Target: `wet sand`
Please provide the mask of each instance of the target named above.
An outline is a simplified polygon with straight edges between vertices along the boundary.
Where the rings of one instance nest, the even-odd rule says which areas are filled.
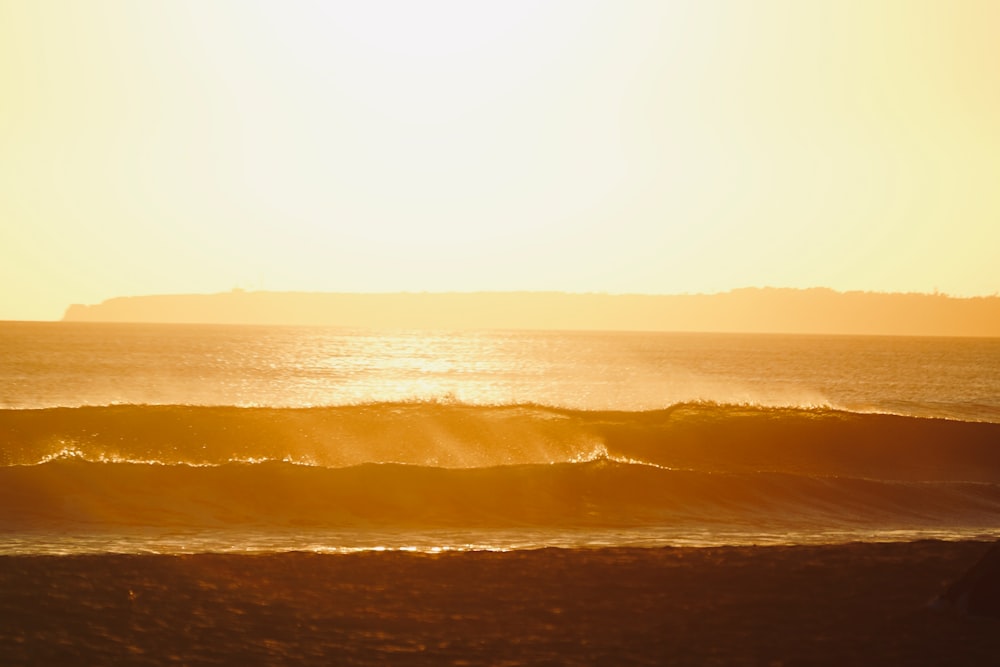
[[[750,665],[985,665],[1000,659],[1000,621],[932,611],[925,605],[983,555],[988,542],[926,542],[824,546],[568,550],[425,555],[405,553],[150,556],[0,557],[0,663],[5,665],[100,664],[574,665],[687,664]]]

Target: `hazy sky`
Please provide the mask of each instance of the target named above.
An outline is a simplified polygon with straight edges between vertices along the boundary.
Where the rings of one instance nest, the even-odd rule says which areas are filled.
[[[117,295],[254,289],[343,291],[544,290],[659,293],[721,291],[745,285],[989,294],[1000,288],[1000,2],[967,0],[695,1],[312,2],[231,0],[0,0],[0,319],[56,319],[70,302],[93,303]]]

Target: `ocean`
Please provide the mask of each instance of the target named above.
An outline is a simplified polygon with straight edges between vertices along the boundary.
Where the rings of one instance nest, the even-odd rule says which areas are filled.
[[[1000,535],[1000,339],[647,333],[483,331],[371,331],[328,328],[7,322],[0,324],[0,554],[205,553],[348,552],[394,550],[425,552],[578,548],[842,543],[852,541],[994,538]]]
[[[933,611],[930,606],[1000,538],[1000,339],[972,339],[519,331],[370,331],[321,328],[0,322],[0,665],[779,665],[989,664],[1000,651],[995,621]]]

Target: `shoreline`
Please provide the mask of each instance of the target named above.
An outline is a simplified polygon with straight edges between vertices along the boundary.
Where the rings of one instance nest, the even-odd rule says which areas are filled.
[[[993,544],[985,541],[922,541],[822,545],[565,549],[427,554],[402,552],[149,555],[0,556],[0,655],[8,665],[62,663],[129,664],[501,664],[982,664],[1000,654],[1000,620],[933,611],[927,605],[964,574]]]

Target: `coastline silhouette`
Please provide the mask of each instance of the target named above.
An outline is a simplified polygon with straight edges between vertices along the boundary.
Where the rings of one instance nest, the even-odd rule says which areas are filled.
[[[516,329],[733,332],[754,333],[959,336],[1000,337],[1000,296],[961,298],[938,294],[855,292],[838,292],[830,289],[746,288],[715,294],[652,295],[542,292],[352,293],[233,291],[222,293],[116,297],[95,305],[73,304],[66,311],[62,321],[314,325],[371,328]]]

